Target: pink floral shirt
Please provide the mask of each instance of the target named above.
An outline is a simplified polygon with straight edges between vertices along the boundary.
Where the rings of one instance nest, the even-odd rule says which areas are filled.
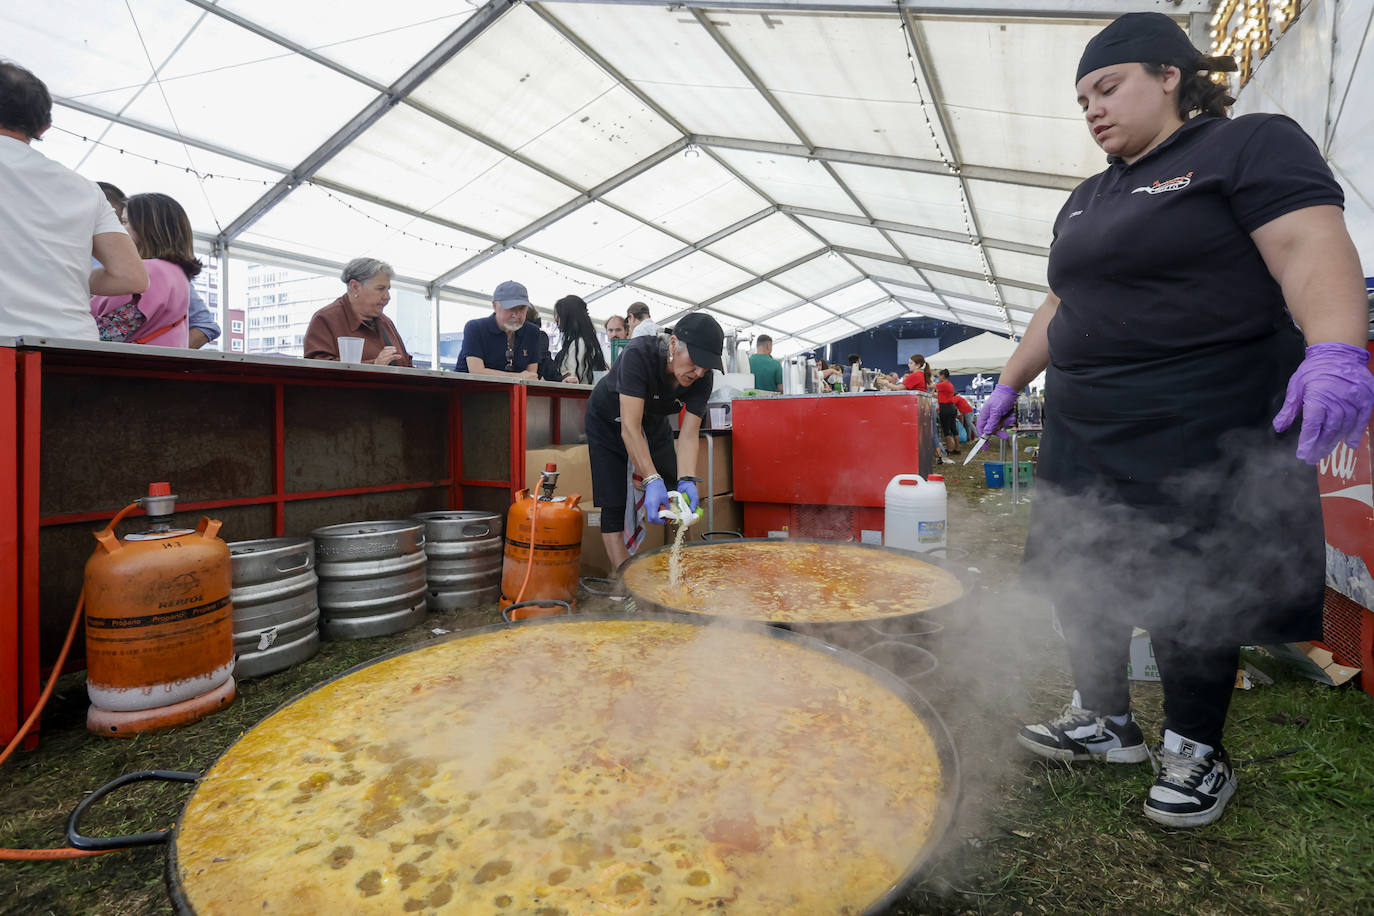
[[[177,265],[161,259],[144,259],[150,284],[139,300],[138,307],[148,319],[133,336],[141,339],[150,334],[155,335],[141,342],[145,344],[184,348],[188,346],[188,334],[189,282],[184,271]],[[128,295],[120,296],[91,296],[91,312],[93,316],[101,316],[113,312],[128,303],[132,297]]]

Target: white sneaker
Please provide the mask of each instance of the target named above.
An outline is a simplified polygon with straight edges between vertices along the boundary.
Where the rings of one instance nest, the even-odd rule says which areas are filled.
[[[1018,732],[1018,742],[1026,749],[1040,756],[1065,762],[1092,760],[1111,763],[1140,763],[1150,756],[1143,735],[1133,716],[1127,712],[1124,723],[1117,723],[1110,717],[1082,708],[1080,694],[1075,690],[1071,703],[1065,706],[1058,716],[1046,722],[1022,726]]]
[[[1238,787],[1229,758],[1224,749],[1195,742],[1167,729],[1156,760],[1157,778],[1143,806],[1145,816],[1155,822],[1174,827],[1191,827],[1209,824],[1217,820]]]

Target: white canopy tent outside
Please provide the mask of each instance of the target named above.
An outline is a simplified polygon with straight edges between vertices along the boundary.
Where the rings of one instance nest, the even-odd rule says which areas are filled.
[[[1069,189],[1104,165],[1073,100],[1073,68],[1083,45],[1110,17],[1149,8],[1175,16],[1205,48],[1212,0],[900,0],[542,0],[493,0],[456,11],[448,0],[293,0],[290,4],[260,0],[53,0],[0,10],[6,54],[47,81],[57,105],[41,151],[92,178],[172,194],[187,208],[200,241],[219,256],[292,265],[330,274],[359,254],[381,257],[396,266],[395,283],[431,297],[433,342],[485,307],[500,280],[520,279],[541,306],[577,292],[599,319],[646,300],[660,324],[700,307],[743,336],[768,332],[784,357],[911,313],[1018,336],[1044,297],[1050,226]]]
[[[994,375],[1000,372],[1017,345],[1012,339],[990,332],[986,332],[953,345],[930,356],[929,361],[933,367],[946,370],[952,375],[985,373]]]
[[[1374,5],[1374,0],[1309,0],[1302,4],[1302,14],[1259,66],[1242,91],[1233,112],[1237,115],[1260,111],[1282,113],[1296,120],[1314,139],[1346,192],[1345,219],[1364,263],[1366,275],[1374,274],[1374,142]]]

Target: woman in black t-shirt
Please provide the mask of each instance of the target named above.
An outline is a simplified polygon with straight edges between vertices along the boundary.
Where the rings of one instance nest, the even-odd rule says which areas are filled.
[[[628,464],[632,461],[644,489],[646,518],[652,524],[663,524],[658,512],[667,506],[667,482],[675,481],[677,490],[687,496],[692,510],[699,504],[695,476],[677,477],[679,468],[695,469],[700,426],[713,386],[712,370],[722,370],[723,332],[716,320],[702,313],[689,313],[676,323],[673,335],[633,338],[592,392],[585,416],[595,504],[602,509],[602,535],[613,570],[630,556],[624,538]],[[686,407],[675,450],[668,417]]]
[[[1203,58],[1174,21],[1159,13],[1134,13],[1117,19],[1087,44],[1075,84],[1088,127],[1108,158],[1108,168],[1073,191],[1055,223],[1049,266],[1050,295],[1035,315],[979,417],[978,433],[988,435],[1011,423],[1017,391],[1045,369],[1048,410],[1040,449],[1039,490],[1025,553],[1028,576],[1046,587],[1065,637],[1076,688],[1072,701],[1057,718],[1021,728],[1017,740],[1035,754],[1064,761],[1144,762],[1150,753],[1130,711],[1126,665],[1133,624],[1148,628],[1165,696],[1158,776],[1143,806],[1147,818],[1172,826],[1197,826],[1218,818],[1237,785],[1221,740],[1241,645],[1312,638],[1320,634],[1325,560],[1314,464],[1342,440],[1358,441],[1374,404],[1374,378],[1366,366],[1364,293],[1359,261],[1342,219],[1342,193],[1314,144],[1292,120],[1271,114],[1226,118],[1230,97],[1204,71],[1236,68],[1230,59]]]

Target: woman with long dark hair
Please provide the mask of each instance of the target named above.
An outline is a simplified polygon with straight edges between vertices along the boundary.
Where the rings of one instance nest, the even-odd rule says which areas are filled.
[[[118,296],[92,296],[91,309],[104,340],[175,347],[188,347],[189,280],[199,274],[203,266],[194,253],[192,229],[186,213],[179,203],[169,196],[161,193],[135,194],[128,199],[121,220],[144,262],[149,278],[148,288],[141,294]]]
[[[558,370],[562,373],[563,381],[591,384],[595,381],[592,373],[608,369],[586,302],[576,295],[568,295],[555,302],[555,321],[562,335],[562,348],[556,360]]]

